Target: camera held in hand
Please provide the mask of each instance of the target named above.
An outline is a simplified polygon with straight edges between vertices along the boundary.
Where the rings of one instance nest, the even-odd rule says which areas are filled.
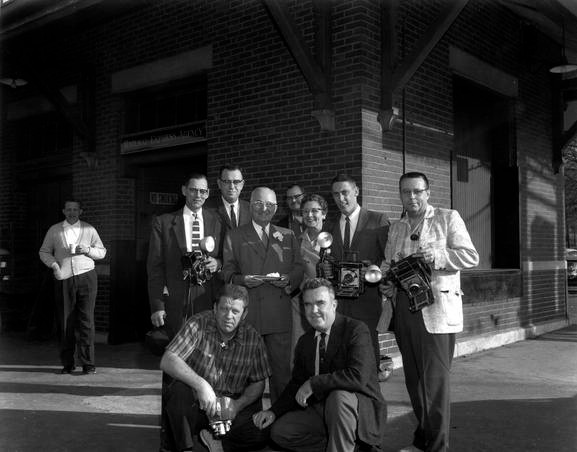
[[[181,257],[181,261],[183,270],[183,279],[186,280],[188,279],[191,285],[196,285],[201,286],[211,279],[212,275],[210,271],[206,266],[209,255],[215,248],[215,239],[211,236],[207,236],[200,241],[199,248],[185,254]]]
[[[408,257],[392,263],[390,268],[384,277],[386,279],[392,281],[405,292],[409,301],[409,310],[414,313],[433,303],[434,299],[430,282],[432,270],[429,265],[425,263],[422,257],[410,255]]]
[[[332,235],[328,232],[321,232],[317,238],[317,242],[321,248],[320,255],[320,259],[317,265],[317,276],[327,279],[332,282],[335,288],[335,296],[342,298],[356,298],[364,292],[366,283],[378,283],[382,276],[379,267],[375,265],[369,265],[363,275],[362,269],[364,264],[358,260],[356,251],[345,251],[342,261],[338,262],[331,254],[331,247],[333,240]]]

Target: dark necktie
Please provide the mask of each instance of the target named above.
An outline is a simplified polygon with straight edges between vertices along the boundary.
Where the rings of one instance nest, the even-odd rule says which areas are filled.
[[[268,248],[268,236],[265,229],[266,228],[262,228],[262,234],[261,239],[265,248]]]
[[[350,219],[347,215],[345,218],[345,225],[344,236],[343,245],[344,249],[348,250],[350,247]]]
[[[319,352],[319,374],[323,374],[328,373],[328,370],[326,360],[326,332],[325,334],[324,332],[320,334],[319,339],[319,346],[318,344]]]
[[[237,221],[235,212],[234,207],[232,204],[230,207],[230,216],[233,229],[237,227]]]
[[[191,242],[191,250],[195,250],[195,249],[199,248],[200,244],[201,237],[200,236],[200,222],[196,213],[193,213],[192,229]]]

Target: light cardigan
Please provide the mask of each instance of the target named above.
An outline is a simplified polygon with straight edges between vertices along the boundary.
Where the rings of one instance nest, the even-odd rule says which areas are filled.
[[[59,264],[61,275],[61,279],[67,279],[73,276],[82,274],[94,269],[94,260],[98,260],[104,258],[106,254],[106,250],[95,228],[86,222],[80,221],[81,231],[77,245],[89,246],[89,250],[88,254],[71,255],[64,231],[63,223],[58,223],[50,227],[47,232],[39,252],[39,256],[41,260],[47,267],[52,268],[54,263]]]

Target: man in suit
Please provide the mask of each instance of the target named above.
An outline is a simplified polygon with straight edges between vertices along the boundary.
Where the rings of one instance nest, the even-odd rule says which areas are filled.
[[[337,262],[351,261],[351,254],[356,254],[355,259],[363,263],[364,267],[372,264],[380,265],[387,240],[389,221],[385,214],[368,210],[360,206],[357,201],[359,190],[355,180],[346,174],[337,174],[332,181],[332,195],[340,213],[331,230],[333,237],[333,243],[331,249],[331,254]],[[369,328],[376,360],[378,365],[380,357],[380,352],[378,340],[377,325],[381,312],[381,299],[377,285],[365,284],[365,291],[355,298],[339,298],[338,308],[340,313],[365,322]]]
[[[332,284],[327,279],[315,278],[306,281],[301,288],[306,317],[312,327],[299,340],[296,350],[292,378],[280,397],[269,409],[252,415],[255,426],[265,428],[272,424],[271,439],[285,450],[314,452],[335,451],[353,451],[358,444],[360,450],[375,451],[380,450],[383,428],[386,421],[386,405],[381,393],[374,368],[376,364],[371,348],[371,338],[367,327],[364,323],[337,313],[337,302]]]
[[[300,286],[303,275],[303,269],[299,242],[291,230],[272,225],[270,222],[276,211],[277,205],[275,192],[267,187],[258,187],[251,193],[251,223],[239,227],[228,232],[225,241],[223,252],[224,263],[222,273],[224,282],[248,287],[251,304],[247,319],[263,337],[271,366],[272,374],[270,383],[271,399],[276,399],[288,381],[290,373],[291,292]],[[261,278],[272,273],[272,277]]]
[[[158,216],[153,219],[147,263],[149,300],[151,307],[151,323],[158,328],[163,326],[169,340],[174,337],[188,318],[194,314],[212,308],[212,301],[219,287],[216,275],[202,286],[193,284],[189,276],[184,278],[183,256],[198,249],[202,238],[212,236],[215,240],[215,248],[207,258],[206,269],[215,274],[222,267],[222,224],[216,213],[202,208],[209,195],[208,183],[205,175],[193,173],[184,180],[181,190],[185,200],[185,206],[178,211]],[[163,391],[161,405],[161,451],[172,450],[172,439],[166,409],[165,392],[172,379],[163,372],[162,383]]]
[[[283,227],[290,229],[294,232],[296,237],[299,238],[306,228],[304,225],[301,210],[301,201],[305,193],[299,185],[294,184],[289,187],[286,192],[286,200],[289,211],[288,215],[282,218],[278,221],[277,225]]]
[[[434,302],[415,312],[409,311],[409,299],[405,291],[388,282],[382,283],[381,290],[389,299],[388,303],[394,305],[393,326],[398,346],[402,356],[406,385],[418,424],[415,431],[412,445],[401,450],[435,452],[448,450],[449,442],[450,406],[450,371],[455,344],[455,334],[463,330],[462,295],[460,284],[460,270],[477,266],[479,257],[458,211],[434,207],[428,204],[430,192],[428,179],[424,173],[410,172],[401,176],[399,183],[400,196],[405,215],[391,226],[384,256],[385,262],[381,270],[387,271],[391,264],[412,255],[423,259],[431,268],[430,285]]]
[[[224,226],[223,233],[229,230],[251,222],[250,205],[247,201],[239,199],[241,193],[244,186],[244,181],[241,168],[235,164],[228,164],[221,167],[217,184],[220,191],[221,197],[207,202],[207,207],[215,210],[218,214]]]
[[[184,280],[182,256],[198,248],[200,239],[211,236],[215,239],[216,246],[207,259],[206,268],[212,273],[216,273],[222,266],[221,223],[215,213],[202,208],[209,195],[207,177],[201,174],[191,174],[182,185],[181,189],[185,199],[185,206],[178,211],[158,216],[153,220],[147,264],[148,276],[148,289],[152,315],[151,320],[155,328],[165,325],[170,339],[176,334],[184,322],[185,318],[195,313],[211,309],[215,290],[214,277],[202,286],[189,284],[189,279]]]

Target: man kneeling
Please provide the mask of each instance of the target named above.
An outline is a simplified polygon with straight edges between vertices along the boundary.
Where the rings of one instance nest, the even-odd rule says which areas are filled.
[[[336,313],[337,302],[331,282],[317,277],[304,282],[302,293],[306,317],[312,328],[301,336],[296,346],[292,378],[280,397],[269,410],[259,412],[252,417],[258,428],[266,428],[272,424],[271,439],[285,449],[302,452],[341,451],[353,451],[358,444],[360,450],[379,451],[382,439],[382,429],[386,420],[386,405],[380,391],[375,370],[376,364],[369,331],[365,323]]]
[[[262,396],[265,386],[265,381],[271,374],[264,344],[259,333],[250,325],[245,322],[249,302],[246,288],[227,284],[221,291],[212,311],[204,311],[191,317],[167,347],[160,364],[161,369],[175,379],[166,388],[166,408],[173,441],[178,451],[194,451],[193,436],[200,432],[201,438],[211,451],[239,451],[260,449],[268,440],[268,431],[256,428],[250,416],[262,410]],[[210,422],[213,433],[207,431]]]

